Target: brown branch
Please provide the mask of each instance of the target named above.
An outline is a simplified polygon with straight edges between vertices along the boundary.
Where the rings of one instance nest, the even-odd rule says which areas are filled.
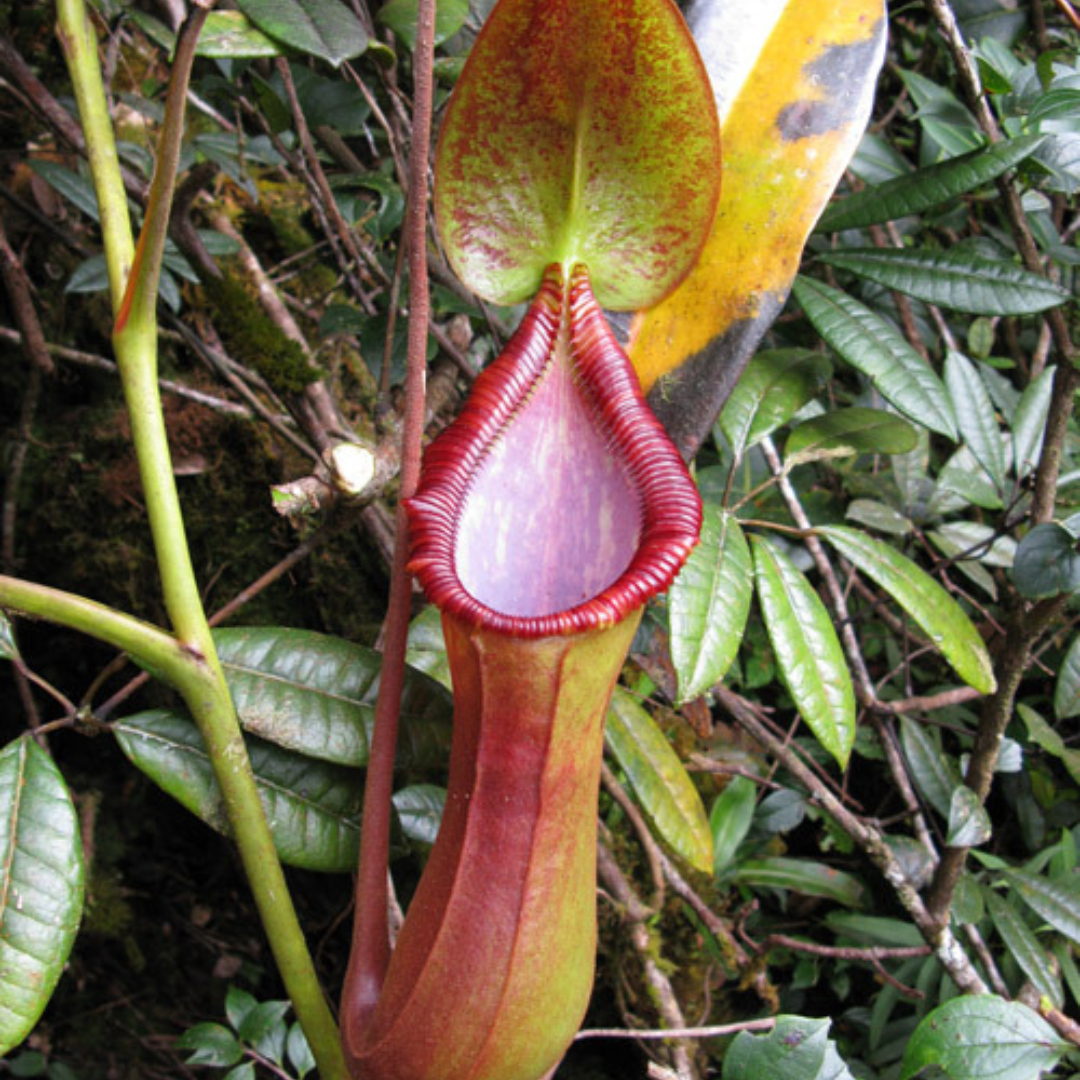
[[[663,908],[665,888],[664,870],[661,862],[662,854],[649,828],[637,806],[629,796],[607,763],[601,761],[601,779],[603,787],[622,809],[633,827],[648,861],[654,886],[654,893],[651,906],[654,915]]]
[[[582,1029],[575,1037],[575,1041],[593,1038],[627,1038],[649,1040],[659,1040],[675,1038],[717,1038],[737,1034],[743,1031],[755,1032],[771,1030],[776,1024],[776,1017],[766,1017],[751,1020],[721,1025],[688,1027],[677,1029],[650,1029],[602,1028]]]

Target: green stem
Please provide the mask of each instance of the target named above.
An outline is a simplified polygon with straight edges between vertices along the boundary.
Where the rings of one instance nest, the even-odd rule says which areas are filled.
[[[199,31],[213,0],[199,0],[179,37],[146,217],[133,262],[130,258],[130,236],[112,220],[102,228],[108,261],[119,267],[131,262],[131,275],[125,285],[112,281],[115,319],[114,341],[167,609],[176,637],[171,643],[184,660],[174,660],[163,673],[183,696],[207,746],[235,840],[279,971],[324,1080],[347,1080],[348,1075],[335,1022],[320,987],[264,813],[236,714],[217,655],[193,570],[171,460],[157,383],[157,289],[183,132],[184,105]],[[98,117],[104,100],[96,49],[84,43],[73,51],[79,62],[70,69],[80,104],[86,99],[91,117]],[[116,157],[90,155],[98,190],[113,191],[120,181]],[[83,0],[61,0],[67,9],[64,35],[87,23]],[[100,118],[85,128],[88,144],[102,136]],[[93,619],[83,619],[78,627],[101,636]],[[76,614],[76,606],[68,605],[67,614]]]
[[[105,252],[114,316],[118,314],[134,253],[134,242],[111,119],[98,56],[98,44],[83,0],[57,0],[58,30],[71,78],[82,125],[98,204],[101,228],[106,241]]]

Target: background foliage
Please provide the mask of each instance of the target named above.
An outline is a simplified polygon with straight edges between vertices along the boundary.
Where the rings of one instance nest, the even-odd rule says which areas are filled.
[[[708,508],[704,540],[666,601],[651,609],[612,707],[600,820],[602,957],[590,1028],[710,1028],[711,1034],[631,1045],[580,1040],[565,1075],[641,1075],[643,1051],[683,1076],[908,1077],[936,1067],[950,1077],[1074,1075],[1080,1007],[1080,643],[1072,597],[1080,586],[1080,446],[1074,421],[1080,168],[1080,27],[1069,3],[931,0],[894,7],[874,121],[807,249],[793,297],[739,383],[694,466]],[[230,623],[218,643],[326,986],[340,985],[349,894],[384,596],[403,332],[400,246],[412,4],[248,3],[213,15],[211,43],[195,71],[177,219],[162,292],[168,419],[193,545],[210,608]],[[0,1063],[11,1075],[81,1076],[304,1075],[311,1066],[284,1004],[228,848],[146,778],[219,830],[223,816],[198,738],[176,701],[98,646],[31,624],[4,623],[3,868],[30,857],[54,867],[65,936],[76,932],[83,872],[87,905],[71,962],[43,961],[59,991],[26,1045]],[[109,319],[95,215],[47,5],[14,5],[0,13],[4,295],[0,411],[6,436],[3,568],[162,620],[122,405],[108,357]],[[398,795],[397,890],[406,901],[439,822],[449,711],[438,622],[417,604]],[[110,0],[97,9],[130,195],[137,207],[144,195],[172,37],[169,3],[148,10]],[[431,430],[451,416],[471,375],[496,351],[515,315],[467,295],[432,251]],[[343,499],[318,454],[350,430],[381,448],[382,472],[363,505]],[[439,70],[446,95],[486,6],[449,0],[439,4]],[[35,945],[10,889],[0,899],[0,948],[28,955]],[[44,732],[59,771],[24,730]]]

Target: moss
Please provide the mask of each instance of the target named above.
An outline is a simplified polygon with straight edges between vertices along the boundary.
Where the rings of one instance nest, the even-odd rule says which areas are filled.
[[[302,347],[288,337],[270,321],[241,281],[226,272],[224,277],[208,286],[205,291],[214,313],[214,320],[234,360],[262,375],[274,391],[283,395],[300,394],[306,386],[320,379],[323,374],[310,363]]]

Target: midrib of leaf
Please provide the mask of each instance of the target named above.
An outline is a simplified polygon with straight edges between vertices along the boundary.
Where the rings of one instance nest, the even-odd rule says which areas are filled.
[[[361,707],[368,705],[360,698],[351,697],[318,687],[311,686],[296,679],[253,667],[247,667],[234,661],[223,661],[222,665],[225,670],[251,676],[269,682],[274,682],[297,689],[306,694],[341,702],[345,704]]]

